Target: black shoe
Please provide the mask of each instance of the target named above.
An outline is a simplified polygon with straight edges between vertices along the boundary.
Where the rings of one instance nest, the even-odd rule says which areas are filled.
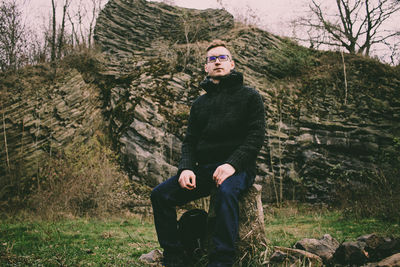
[[[179,258],[164,258],[163,261],[163,266],[168,267],[187,267],[187,265],[185,265],[183,260]]]

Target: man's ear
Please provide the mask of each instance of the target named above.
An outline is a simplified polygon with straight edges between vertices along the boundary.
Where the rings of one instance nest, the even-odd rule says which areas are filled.
[[[204,68],[205,72],[208,73],[208,65],[206,64],[205,63]]]
[[[231,60],[231,69],[232,71],[235,67],[235,63],[234,60]]]

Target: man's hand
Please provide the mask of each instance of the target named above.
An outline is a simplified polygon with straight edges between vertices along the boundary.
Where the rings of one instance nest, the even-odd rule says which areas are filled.
[[[235,173],[235,170],[233,166],[227,163],[224,164],[219,166],[215,171],[213,175],[213,178],[215,181],[218,188],[224,181]]]
[[[181,187],[190,190],[194,189],[196,186],[196,177],[193,171],[189,170],[183,170],[181,173],[178,181]]]

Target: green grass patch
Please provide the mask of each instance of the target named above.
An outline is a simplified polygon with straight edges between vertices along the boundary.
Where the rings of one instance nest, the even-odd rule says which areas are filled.
[[[304,238],[314,238],[319,239],[325,234],[329,234],[334,238],[340,242],[345,241],[354,241],[358,237],[367,234],[375,233],[385,237],[400,237],[400,225],[373,218],[366,218],[362,219],[343,214],[340,210],[330,210],[324,207],[320,207],[302,204],[286,204],[280,208],[272,207],[267,207],[265,211],[265,226],[267,238],[273,246],[279,246],[292,247],[298,241]]]
[[[143,266],[138,259],[141,255],[159,247],[153,223],[150,219],[142,220],[136,217],[115,217],[106,219],[84,218],[75,218],[56,221],[46,221],[34,219],[24,219],[16,218],[0,220],[0,266]],[[279,208],[268,205],[264,208],[266,233],[271,246],[279,246],[292,247],[295,242],[304,238],[319,238],[328,233],[340,242],[353,240],[362,235],[373,233],[386,237],[392,236],[400,237],[400,225],[382,221],[377,219],[358,219],[344,216],[342,212],[325,208],[301,204],[286,203],[283,207]]]
[[[0,266],[22,266],[26,265],[53,266],[142,266],[138,260],[140,255],[159,247],[153,224],[149,222],[143,222],[136,218],[124,219],[104,219],[72,219],[55,222],[39,221],[2,221],[0,228]]]

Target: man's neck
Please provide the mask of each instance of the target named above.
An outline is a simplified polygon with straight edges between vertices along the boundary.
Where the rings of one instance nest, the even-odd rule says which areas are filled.
[[[220,83],[220,79],[217,79],[211,78],[211,81],[215,84],[219,84]]]

